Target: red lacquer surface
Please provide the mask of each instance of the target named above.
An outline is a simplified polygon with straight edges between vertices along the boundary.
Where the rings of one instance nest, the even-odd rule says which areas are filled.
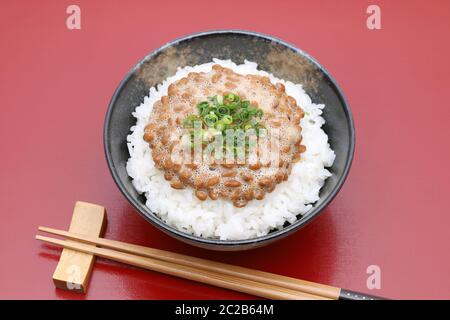
[[[449,1],[375,1],[382,9],[382,30],[370,31],[366,26],[368,1],[235,1],[208,1],[75,1],[82,9],[82,30],[69,31],[66,27],[66,8],[72,1],[2,1],[0,5],[0,144],[1,148],[0,185],[0,298],[75,299],[158,299],[173,298],[202,299],[251,298],[246,295],[199,284],[98,259],[87,295],[83,296],[55,289],[50,279],[61,250],[34,241],[37,225],[67,228],[76,199],[105,205],[108,211],[107,237],[232,263],[309,280],[394,298],[450,298],[450,263],[449,128],[450,110],[448,101],[450,44],[448,40],[450,5]],[[270,34],[300,47],[318,59],[338,81],[347,96],[355,118],[357,141],[354,163],[348,179],[339,195],[318,219],[294,235],[270,246],[243,253],[221,253],[202,250],[181,243],[161,233],[141,218],[118,191],[109,173],[103,153],[102,138],[103,119],[110,98],[118,83],[130,67],[150,51],[175,38],[194,32],[225,28],[245,29]],[[381,290],[369,290],[366,286],[366,267],[377,264],[382,270]]]

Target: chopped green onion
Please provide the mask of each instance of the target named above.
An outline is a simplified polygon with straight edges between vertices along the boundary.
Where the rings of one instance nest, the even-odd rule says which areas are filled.
[[[238,95],[231,93],[230,93],[226,95],[225,94],[224,99],[229,101],[230,102],[238,102],[240,101],[240,97]]]
[[[209,113],[209,109],[210,109],[209,103],[207,101],[203,101],[197,105],[198,110],[201,116],[203,116]]]
[[[217,113],[219,116],[223,116],[231,114],[230,113],[230,109],[227,107],[223,105],[217,108]]]
[[[260,136],[263,132],[264,126],[260,122],[264,114],[262,109],[256,107],[252,107],[249,100],[242,100],[239,95],[232,93],[227,93],[225,96],[217,95],[209,97],[207,101],[202,101],[197,104],[197,108],[199,115],[188,115],[183,121],[183,126],[188,129],[191,136],[191,142],[193,142],[194,136],[194,131],[199,130],[203,141],[203,145],[209,146],[215,135],[224,135],[227,129],[237,130],[237,135],[244,135],[247,130],[255,130],[256,135]],[[236,145],[233,149],[235,153],[241,150],[240,142],[235,141]]]
[[[249,120],[249,119],[251,115],[249,111],[244,109],[242,110],[240,110],[240,111],[237,116],[238,116],[238,117],[241,121],[245,121]]]
[[[204,120],[204,121],[207,126],[210,127],[214,126],[218,119],[217,115],[213,112],[212,111],[202,119]]]
[[[228,115],[227,115],[223,116],[223,117],[221,121],[225,124],[227,125],[232,123],[233,121],[233,120],[232,116]]]
[[[252,107],[250,107],[247,109],[249,114],[252,116],[256,115],[257,111],[257,109]]]
[[[227,106],[230,110],[230,112],[234,112],[235,111],[240,107],[239,103],[235,102],[233,102],[227,105]]]
[[[200,109],[209,107],[209,103],[207,101],[203,101],[197,104],[197,108],[198,108]]]
[[[250,105],[250,101],[246,100],[245,100],[241,102],[241,108],[248,108]]]
[[[232,102],[234,99],[234,94],[230,93],[228,95],[227,93],[224,97],[224,99],[230,101],[228,102]]]
[[[223,104],[223,96],[219,95],[216,95],[214,98],[214,102],[219,105]]]
[[[262,109],[257,109],[256,113],[255,114],[256,117],[260,119],[262,118],[263,114],[263,113]]]
[[[218,131],[222,131],[224,130],[226,126],[225,125],[222,121],[218,121],[215,125],[215,127]]]

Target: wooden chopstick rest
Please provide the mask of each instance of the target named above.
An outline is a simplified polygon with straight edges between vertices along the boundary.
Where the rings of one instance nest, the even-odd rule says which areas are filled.
[[[95,255],[82,252],[70,249],[64,248],[62,252],[57,266],[53,275],[53,281],[56,287],[63,289],[82,293],[86,293],[90,277],[95,260]],[[78,201],[75,205],[69,229],[70,232],[78,233],[86,236],[101,237],[104,232],[106,224],[106,211],[104,207],[94,204]]]

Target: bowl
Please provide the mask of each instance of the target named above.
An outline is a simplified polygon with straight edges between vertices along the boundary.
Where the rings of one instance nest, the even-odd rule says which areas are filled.
[[[112,98],[107,111],[104,127],[104,145],[107,162],[113,178],[122,193],[135,209],[149,222],[162,231],[180,240],[199,247],[216,250],[243,250],[263,246],[285,237],[297,231],[318,216],[337,194],[347,177],[352,161],[355,143],[354,125],[350,109],[344,95],[331,75],[313,58],[303,51],[285,42],[267,35],[252,32],[233,30],[222,30],[194,34],[173,41],[150,53],[131,69],[119,85]],[[126,142],[126,138],[136,121],[132,114],[137,105],[142,103],[150,88],[176,73],[178,67],[190,66],[210,62],[213,58],[230,59],[239,64],[247,60],[258,63],[258,68],[269,72],[280,78],[303,84],[305,90],[315,103],[322,103],[326,105],[323,113],[326,123],[323,128],[329,137],[329,142],[336,155],[336,159],[330,170],[332,174],[326,181],[320,193],[320,200],[315,203],[309,213],[292,224],[287,224],[280,230],[276,230],[264,236],[242,240],[224,240],[203,238],[182,232],[167,224],[145,206],[145,197],[137,193],[126,171],[126,163],[129,156]]]

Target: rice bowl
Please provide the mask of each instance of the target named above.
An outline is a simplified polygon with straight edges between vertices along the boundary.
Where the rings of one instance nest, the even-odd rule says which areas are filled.
[[[168,78],[156,87],[152,87],[141,105],[137,106],[133,114],[136,119],[136,125],[130,128],[131,132],[126,139],[130,157],[125,167],[135,189],[146,196],[146,206],[166,223],[181,231],[200,237],[224,240],[238,240],[254,238],[265,235],[273,230],[280,229],[287,223],[293,224],[299,217],[308,215],[314,203],[319,200],[319,193],[326,179],[332,175],[326,168],[333,165],[335,154],[328,142],[328,137],[321,127],[325,122],[322,115],[323,104],[314,104],[303,89],[302,85],[279,79],[264,71],[257,69],[257,63],[246,61],[240,65],[236,65],[231,60],[216,60],[198,66],[179,68],[175,75]],[[167,94],[169,85],[186,76],[190,72],[209,72],[215,63],[241,74],[246,75],[250,74],[267,76],[272,83],[283,83],[287,92],[305,112],[305,116],[301,119],[303,142],[306,146],[306,150],[302,155],[300,162],[294,164],[287,181],[280,183],[272,193],[268,193],[263,200],[249,202],[244,208],[236,208],[228,200],[202,201],[195,197],[189,189],[174,190],[164,178],[164,172],[155,167],[148,144],[143,138],[145,128],[154,104]]]

